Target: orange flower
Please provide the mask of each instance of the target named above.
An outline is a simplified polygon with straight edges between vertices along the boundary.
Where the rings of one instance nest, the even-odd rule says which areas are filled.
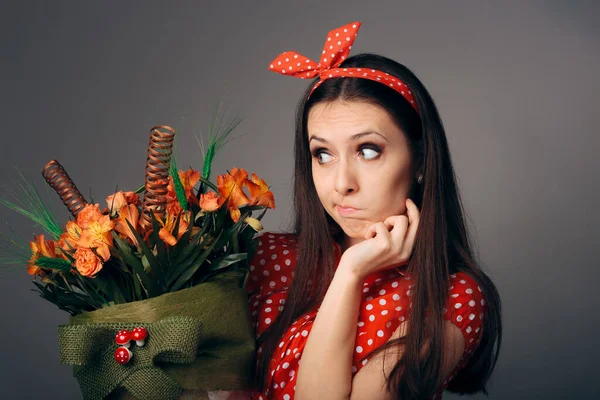
[[[214,192],[209,192],[205,194],[201,194],[200,201],[200,207],[203,211],[210,212],[216,211],[220,206],[220,198],[218,194]]]
[[[250,205],[258,205],[265,206],[269,208],[274,209],[275,207],[274,194],[269,190],[268,186],[264,180],[259,178],[255,173],[252,173],[252,181],[247,181],[247,185],[250,192]]]
[[[190,169],[186,171],[178,171],[179,177],[182,183],[184,190],[186,194],[186,198],[190,203],[197,202],[197,199],[193,192],[193,189],[200,179],[200,172]]]
[[[183,210],[176,196],[172,197],[171,198],[168,194],[167,196],[167,200],[165,209],[167,214],[170,215],[177,215],[181,212],[183,211]]]
[[[233,167],[230,173],[231,177],[232,175],[235,179],[235,180],[241,184],[247,180],[248,179],[248,175],[247,171],[242,168]]]
[[[114,230],[119,233],[123,237],[128,237],[137,247],[138,242],[134,234],[131,230],[127,223],[127,220],[132,225],[137,232],[139,232],[138,227],[139,215],[139,211],[136,205],[130,204],[120,209],[119,213],[119,217],[114,220],[115,224]]]
[[[51,240],[44,240],[44,235],[40,233],[39,237],[34,235],[34,241],[30,242],[30,248],[32,252],[32,255],[27,266],[28,274],[33,275],[43,275],[44,271],[35,264],[36,260],[40,257],[48,257],[55,258],[56,254],[55,243]]]
[[[239,183],[234,176],[229,174],[217,176],[218,188],[222,199],[220,203],[221,205],[228,197],[228,202],[227,206],[229,210],[231,218],[235,223],[239,220],[241,213],[238,207],[249,203],[249,200],[243,191],[242,186],[245,180]]]
[[[193,226],[192,229],[191,235],[194,236],[198,234],[201,230],[201,228],[197,226]]]
[[[242,169],[233,168],[230,174],[224,174],[217,177],[217,182],[218,190],[223,200],[228,199],[228,208],[236,208],[249,203],[249,199],[243,191],[243,187],[247,179],[247,172]]]
[[[112,209],[111,217],[113,216],[122,208],[130,204],[139,205],[141,204],[141,202],[138,195],[131,191],[127,192],[119,191],[114,194],[107,197],[106,200],[109,209],[113,208]]]
[[[170,246],[174,246],[181,237],[188,229],[191,214],[188,212],[182,214],[179,222],[179,226],[176,239],[172,232],[175,226],[177,219],[177,215],[166,215],[166,221],[163,222],[160,218],[158,221],[162,227],[159,232],[160,239]]]
[[[68,221],[66,224],[66,228],[64,232],[60,235],[58,243],[58,247],[67,252],[72,252],[72,248],[76,247],[78,242],[81,235],[82,230],[76,222],[72,221]]]
[[[76,220],[77,224],[83,229],[87,229],[92,222],[96,221],[102,217],[102,214],[99,207],[99,204],[87,204],[77,215]]]
[[[75,255],[75,266],[76,268],[82,276],[92,277],[96,274],[101,270],[103,265],[101,261],[94,253],[90,248],[81,247],[76,250]]]
[[[139,195],[132,191],[126,191],[128,192],[123,192],[127,205],[133,204],[137,206],[141,205],[141,201]]]
[[[114,227],[114,221],[112,221],[108,215],[104,215],[98,220],[90,224],[88,229],[83,230],[77,244],[79,247],[92,248],[96,248],[96,252],[102,257],[103,261],[107,261],[110,257],[110,247],[113,243],[112,238],[111,231]]]
[[[241,216],[241,211],[238,209],[240,208],[231,208],[230,210],[229,208],[230,215],[233,221],[234,222],[238,222]]]
[[[200,179],[200,173],[192,169],[185,171],[179,170],[178,174],[184,190],[186,201],[191,205],[198,205],[198,200],[193,191],[194,188]],[[166,211],[172,215],[178,215],[182,209],[177,198],[172,177],[169,175],[168,182],[166,200],[167,200]]]

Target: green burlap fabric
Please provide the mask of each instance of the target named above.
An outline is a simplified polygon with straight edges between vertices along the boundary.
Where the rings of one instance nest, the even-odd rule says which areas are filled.
[[[84,399],[97,399],[132,396],[139,399],[175,399],[184,391],[231,390],[242,390],[250,388],[255,346],[254,334],[248,307],[246,291],[242,288],[239,273],[229,272],[215,276],[211,281],[193,287],[146,300],[112,306],[72,317],[69,324],[59,326],[59,342],[62,363],[74,365],[74,375],[80,384]],[[144,347],[132,346],[133,358],[127,365],[121,365],[115,361],[113,355],[116,348],[114,338],[119,329],[132,328],[139,325],[147,327],[149,334]]]

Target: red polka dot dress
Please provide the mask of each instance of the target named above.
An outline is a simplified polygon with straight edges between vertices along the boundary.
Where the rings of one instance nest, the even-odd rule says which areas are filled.
[[[367,363],[372,352],[389,340],[400,324],[408,319],[411,305],[413,282],[409,275],[398,268],[378,272],[368,276],[363,285],[363,291],[358,320],[352,371],[353,376]],[[257,338],[272,324],[284,308],[289,288],[293,279],[297,250],[296,238],[293,234],[265,233],[260,237],[256,254],[251,261],[248,288],[250,309],[255,325]],[[438,399],[456,373],[465,366],[481,339],[483,321],[486,307],[482,292],[476,282],[464,273],[451,274],[448,290],[448,299],[445,318],[460,329],[465,339],[465,352],[454,370],[437,391],[433,399]],[[270,383],[263,393],[252,393],[252,400],[290,400],[294,398],[295,385],[301,357],[317,313],[317,308],[294,321],[282,338],[269,364]],[[341,247],[337,244],[333,244],[337,265],[341,256]]]

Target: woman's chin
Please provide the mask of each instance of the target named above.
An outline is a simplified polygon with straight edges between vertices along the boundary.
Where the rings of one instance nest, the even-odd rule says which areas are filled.
[[[341,224],[340,225],[344,233],[348,238],[357,239],[364,239],[366,231],[371,224],[372,226],[372,222],[368,221],[364,221],[352,220],[351,223],[346,222]]]

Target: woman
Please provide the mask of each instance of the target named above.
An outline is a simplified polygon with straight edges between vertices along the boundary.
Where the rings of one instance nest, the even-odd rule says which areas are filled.
[[[304,94],[298,108],[295,144],[295,226],[292,234],[264,233],[252,263],[248,288],[252,314],[257,320],[257,386],[253,399],[417,399],[440,398],[444,389],[460,393],[487,392],[485,386],[496,364],[501,341],[500,299],[493,283],[479,267],[473,255],[443,126],[431,96],[413,73],[399,63],[370,53],[347,57],[361,23],[354,22],[329,32],[319,64],[295,52],[284,52],[270,64],[271,71],[302,78],[317,78]]]

